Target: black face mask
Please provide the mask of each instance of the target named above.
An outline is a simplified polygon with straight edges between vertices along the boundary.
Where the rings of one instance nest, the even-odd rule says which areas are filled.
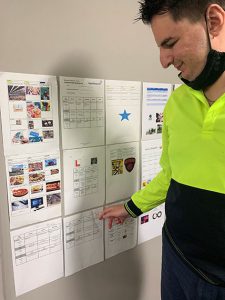
[[[198,90],[203,90],[214,83],[222,74],[225,70],[225,52],[220,52],[212,49],[208,30],[206,15],[205,16],[206,26],[207,30],[207,34],[209,46],[209,51],[204,69],[202,71],[193,81],[189,81],[183,78],[182,77],[181,73],[178,75],[181,80],[187,85],[193,89]]]
[[[203,90],[207,87],[213,84],[222,74],[225,70],[225,52],[221,52],[211,49],[208,54],[207,59],[206,65],[202,71],[193,81],[189,81],[183,78],[182,79],[181,73],[178,75],[181,80],[187,85],[192,88],[196,90]]]

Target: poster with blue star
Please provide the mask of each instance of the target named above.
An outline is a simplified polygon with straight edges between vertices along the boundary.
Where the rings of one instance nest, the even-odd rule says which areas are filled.
[[[140,113],[141,91],[141,82],[129,81],[105,80],[106,114],[106,144],[111,144],[127,142],[138,141],[140,138],[140,122],[141,118]]]

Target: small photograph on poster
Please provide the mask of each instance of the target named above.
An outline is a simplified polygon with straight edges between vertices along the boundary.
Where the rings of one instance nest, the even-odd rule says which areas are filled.
[[[26,86],[26,95],[37,96],[41,95],[40,94],[40,87],[34,86]]]
[[[157,124],[157,134],[161,134],[162,132],[162,124]]]
[[[10,102],[11,100],[15,100],[24,101],[26,100],[26,95],[25,86],[18,86],[12,85],[8,85],[8,94]]]
[[[23,211],[28,209],[28,201],[27,199],[25,200],[16,201],[12,202],[11,207],[12,205],[12,212],[14,212]]]
[[[43,137],[41,135],[39,130],[31,130],[29,133],[29,143],[43,142],[41,141],[43,141]]]
[[[60,190],[60,181],[58,180],[59,181],[54,181],[46,183],[46,192],[57,191],[55,190]]]
[[[55,193],[53,194],[48,194],[47,197],[47,204],[48,208],[50,206],[57,205],[61,203],[61,193]]]
[[[42,127],[45,127],[43,128],[48,127],[53,127],[53,120],[42,120]]]
[[[23,197],[29,193],[29,191],[27,187],[24,187],[20,188],[16,188],[12,189],[12,196],[16,198],[20,198]]]
[[[11,139],[13,144],[27,144],[29,142],[28,137],[28,131],[26,130],[21,130],[19,131],[11,131]]]
[[[123,174],[123,159],[115,159],[117,160],[112,160],[112,175],[118,175]]]
[[[41,87],[41,100],[50,100],[49,87]]]
[[[34,183],[41,182],[45,180],[45,173],[43,172],[39,172],[41,173],[30,173],[29,176],[29,183]]]
[[[130,157],[132,158],[127,158],[124,160],[124,164],[126,169],[129,173],[132,172],[132,171],[134,168],[136,160],[134,157]]]
[[[38,184],[36,185],[32,185],[31,188],[31,194],[35,194],[43,192],[43,185],[42,184]]]
[[[54,137],[54,131],[52,130],[43,130],[43,138],[44,140],[49,139],[53,139]]]
[[[50,171],[50,175],[60,174],[59,173],[59,169],[51,169]]]
[[[37,101],[35,102],[27,101],[27,114],[29,118],[41,118],[41,103]]]
[[[163,121],[163,113],[156,113],[156,123],[162,123]]]
[[[42,161],[37,161],[39,162],[33,162],[28,164],[28,171],[31,172],[42,170],[43,170],[43,165]]]
[[[11,186],[15,185],[15,186],[24,184],[24,175],[17,175],[15,176],[11,176],[10,179],[10,184]]]
[[[58,165],[57,164],[57,159],[46,159],[45,162],[45,167],[50,167]]]
[[[23,175],[24,173],[24,164],[16,164],[12,166],[9,168],[9,176]]]
[[[141,217],[141,224],[144,224],[149,222],[149,215],[145,215]]]
[[[49,101],[41,101],[41,111],[46,112],[52,111],[51,110],[51,102]]]
[[[44,204],[43,197],[37,197],[39,198],[35,198],[31,199],[31,209],[35,211],[40,209],[44,208]]]

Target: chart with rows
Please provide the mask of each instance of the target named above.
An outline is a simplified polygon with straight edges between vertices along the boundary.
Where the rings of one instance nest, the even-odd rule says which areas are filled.
[[[102,97],[96,97],[92,98],[84,97],[73,97],[63,96],[63,121],[65,129],[82,128],[87,128],[104,127],[104,102]]]

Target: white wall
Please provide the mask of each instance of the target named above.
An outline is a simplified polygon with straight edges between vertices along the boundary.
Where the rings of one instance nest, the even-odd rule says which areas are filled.
[[[62,1],[48,0],[43,1],[27,0],[1,0],[0,21],[0,35],[1,39],[0,52],[0,71],[87,77],[110,79],[147,81],[158,82],[179,82],[174,71],[162,69],[158,58],[159,54],[149,27],[144,25],[140,22],[132,23],[138,12],[138,1],[134,0],[66,0]],[[20,300],[38,300],[42,299],[67,300],[106,300],[122,299],[137,300],[160,300],[160,279],[161,239],[157,238],[136,248],[72,276],[57,281],[33,291],[18,298]],[[4,229],[0,237],[4,242],[4,276],[6,300],[15,300],[10,252],[9,227],[7,213],[7,203],[0,206],[2,218],[0,226]]]

